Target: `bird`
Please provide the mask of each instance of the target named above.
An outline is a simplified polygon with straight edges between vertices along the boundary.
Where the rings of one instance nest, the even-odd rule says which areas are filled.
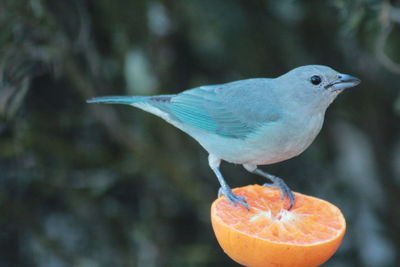
[[[161,118],[186,133],[197,141],[208,153],[208,164],[218,179],[220,186],[218,196],[224,195],[233,206],[241,205],[248,209],[250,208],[243,196],[235,195],[226,181],[220,170],[221,161],[242,165],[249,172],[266,178],[270,182],[263,185],[279,188],[282,199],[289,198],[289,210],[293,207],[295,200],[294,194],[282,178],[266,172],[257,166],[262,165],[268,165],[287,160],[299,155],[310,146],[322,128],[326,110],[336,97],[346,89],[357,85],[362,81],[354,76],[340,73],[330,67],[322,65],[307,65],[295,68],[284,74],[275,78],[251,78],[220,84],[202,86],[186,90],[176,94],[172,94],[145,96],[105,96],[92,98],[85,102],[90,103],[123,104],[132,106],[153,114]]]

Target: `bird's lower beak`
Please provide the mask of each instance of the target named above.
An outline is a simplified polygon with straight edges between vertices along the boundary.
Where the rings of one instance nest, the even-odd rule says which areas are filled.
[[[353,76],[345,74],[339,74],[337,79],[325,86],[326,89],[331,88],[332,91],[341,91],[347,88],[353,87],[357,85],[361,82],[361,80]]]

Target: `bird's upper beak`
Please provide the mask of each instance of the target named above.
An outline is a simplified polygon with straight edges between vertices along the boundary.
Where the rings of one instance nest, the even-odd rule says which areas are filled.
[[[325,89],[331,88],[332,91],[341,91],[347,88],[353,87],[357,85],[361,82],[361,80],[353,76],[345,74],[339,74],[337,79],[336,79],[327,85],[326,84]]]

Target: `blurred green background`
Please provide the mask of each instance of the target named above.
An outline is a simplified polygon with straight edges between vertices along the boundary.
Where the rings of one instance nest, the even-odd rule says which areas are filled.
[[[275,77],[297,66],[309,64],[324,64],[362,79],[362,84],[342,94],[328,110],[322,132],[309,149],[298,157],[263,169],[284,178],[293,190],[323,198],[339,206],[347,218],[348,228],[344,242],[336,255],[325,266],[397,266],[400,261],[400,144],[400,1],[358,0],[301,1],[233,0],[218,1],[204,0],[53,0],[0,0],[0,266],[139,266],[238,266],[219,249],[210,225],[209,208],[216,196],[219,185],[208,165],[206,152],[192,139],[158,118],[126,106],[87,105],[84,99],[102,95],[156,94],[175,93],[197,86],[253,77]],[[222,170],[232,187],[265,182],[260,178],[249,174],[239,166],[223,163]]]

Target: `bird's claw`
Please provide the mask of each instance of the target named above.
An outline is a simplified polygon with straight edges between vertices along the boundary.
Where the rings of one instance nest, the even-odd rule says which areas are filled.
[[[274,177],[275,179],[274,183],[267,183],[263,184],[263,186],[270,187],[274,187],[280,189],[281,193],[281,198],[283,201],[287,196],[290,202],[290,205],[288,209],[289,211],[294,205],[295,197],[291,190],[282,179],[278,177]]]
[[[218,197],[222,196],[220,195],[225,195],[226,199],[230,202],[229,203],[235,206],[237,206],[237,204],[239,204],[243,206],[248,210],[250,210],[249,206],[246,201],[245,198],[245,197],[233,194],[231,190],[229,189],[225,189],[221,187],[218,192]]]

